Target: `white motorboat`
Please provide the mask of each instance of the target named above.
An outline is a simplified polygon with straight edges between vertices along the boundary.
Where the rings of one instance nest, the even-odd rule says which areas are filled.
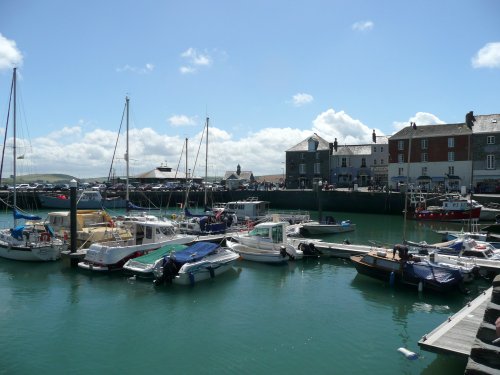
[[[171,252],[184,250],[188,245],[173,244],[175,245],[167,245],[141,256],[136,258],[130,259],[125,263],[123,267],[123,271],[128,274],[134,275],[141,278],[155,278],[153,273],[156,261],[170,254]]]
[[[13,153],[13,207],[14,223],[13,227],[0,230],[0,257],[14,260],[29,261],[53,261],[59,259],[63,250],[67,247],[66,243],[60,239],[56,238],[51,228],[47,225],[18,225],[18,220],[26,220],[33,221],[42,220],[39,216],[22,213],[17,207],[16,170],[16,162],[17,158],[16,153],[16,95],[17,69],[14,68],[12,81],[11,100],[13,97],[12,105],[9,105],[9,116],[11,108],[13,111],[13,124],[14,132],[12,149]]]
[[[126,262],[131,259],[141,256],[168,244],[186,244],[193,241],[196,237],[177,233],[175,227],[171,222],[163,221],[127,221],[122,223],[132,234],[132,238],[126,240],[120,239],[113,241],[102,243],[93,243],[87,250],[83,261],[78,263],[78,266],[84,269],[95,271],[108,271],[121,270]]]
[[[315,221],[305,222],[301,224],[300,232],[309,235],[321,235],[343,233],[353,231],[356,229],[356,224],[352,224],[350,220],[344,220],[340,222],[337,222],[334,220],[330,221]]]
[[[159,285],[163,283],[172,283],[184,285],[192,285],[197,282],[213,278],[231,269],[233,264],[240,257],[237,253],[227,248],[214,243],[201,241],[194,244],[183,250],[178,251],[174,251],[155,262],[153,271],[155,278],[154,285]]]
[[[288,222],[265,222],[257,225],[247,233],[242,234],[236,233],[231,236],[232,240],[226,239],[227,246],[239,253],[242,259],[270,263],[278,263],[295,259],[302,259],[304,253],[288,241],[287,235],[287,230]]]

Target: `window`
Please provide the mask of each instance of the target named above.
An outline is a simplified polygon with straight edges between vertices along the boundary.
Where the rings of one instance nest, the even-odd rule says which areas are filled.
[[[449,166],[448,169],[448,175],[454,175],[454,166]]]
[[[427,176],[427,167],[422,167],[422,174],[421,172],[422,176]]]
[[[495,144],[495,136],[487,136],[487,144]]]
[[[373,164],[376,165],[377,164],[377,160],[375,158]]]
[[[384,162],[384,159],[381,159],[380,161],[380,165],[381,163],[383,166]]]
[[[320,153],[318,152],[316,152],[315,156],[316,160],[320,160]]]
[[[376,152],[376,147],[373,147],[373,152]]]
[[[421,162],[428,162],[428,154],[426,153],[422,153],[421,156]]]
[[[398,163],[403,163],[404,161],[404,155],[402,154],[398,154]]]
[[[383,150],[383,146],[380,147],[380,152],[383,152],[384,148]]]
[[[398,143],[398,150],[404,150],[404,142],[403,140],[399,140]]]
[[[362,158],[361,161],[361,167],[364,168],[366,167],[366,158]]]
[[[428,140],[426,139],[422,139],[421,142],[421,149],[424,150],[428,149]]]
[[[404,168],[398,168],[398,175],[401,176],[402,176],[404,172]]]
[[[454,159],[455,154],[452,150],[451,152],[448,152],[448,161],[455,161],[455,157]]]
[[[486,164],[487,164],[486,168],[489,169],[495,169],[495,155],[491,154],[489,155],[487,155]]]
[[[300,159],[303,160],[304,160],[305,156],[304,157],[304,153],[301,153],[300,155]]]
[[[299,174],[306,174],[306,164],[299,164]]]
[[[316,174],[320,174],[321,172],[321,163],[315,163],[314,166],[314,173]]]
[[[452,137],[448,138],[448,148],[454,148],[455,142],[454,143],[454,139],[455,138]]]
[[[346,157],[342,157],[341,162],[341,167],[347,167],[347,159]]]

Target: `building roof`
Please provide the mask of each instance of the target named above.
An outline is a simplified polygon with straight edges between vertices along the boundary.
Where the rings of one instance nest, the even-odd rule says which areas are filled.
[[[339,146],[336,153],[334,150],[332,156],[353,155],[371,155],[372,153],[372,147],[377,145],[378,144],[374,144],[372,145],[353,145]]]
[[[185,179],[187,175],[183,172],[173,170],[167,167],[158,167],[153,170],[134,176],[132,178],[141,179]],[[196,179],[198,177],[192,177]]]
[[[236,171],[226,171],[224,176],[223,179],[225,180],[232,179],[251,180],[253,176],[253,173],[250,171],[241,171],[239,176],[238,176]]]
[[[285,151],[287,152],[306,151],[310,150],[309,149],[309,140],[312,139],[318,142],[317,146],[315,151],[329,150],[330,146],[329,142],[319,136],[315,133],[314,132],[311,136],[305,139],[301,142],[289,149]]]
[[[410,137],[415,138],[422,138],[444,136],[453,136],[468,135],[472,133],[471,129],[464,123],[457,124],[431,125],[425,125],[417,126],[414,130],[410,125],[402,129],[389,138],[391,140],[409,139]]]
[[[475,116],[474,126],[473,124],[472,130],[474,134],[481,133],[489,133],[500,132],[500,114],[492,114],[490,115],[479,115]]]

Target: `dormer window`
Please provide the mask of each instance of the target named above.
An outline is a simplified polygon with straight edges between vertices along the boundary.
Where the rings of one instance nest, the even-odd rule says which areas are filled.
[[[312,152],[316,151],[318,144],[318,143],[315,139],[311,138],[308,141],[308,151],[311,152]]]

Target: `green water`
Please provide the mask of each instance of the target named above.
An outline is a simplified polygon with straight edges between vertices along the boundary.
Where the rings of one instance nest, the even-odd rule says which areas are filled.
[[[387,284],[358,274],[350,261],[321,258],[275,266],[239,261],[231,272],[192,287],[176,286],[155,287],[149,282],[130,279],[120,274],[97,275],[70,268],[65,262],[30,264],[0,259],[0,374],[88,374],[92,373],[125,374],[150,373],[193,374],[462,374],[466,363],[454,357],[438,355],[420,350],[417,341],[490,285],[483,281],[470,285],[471,294],[436,295],[405,288],[392,288]],[[383,215],[337,214],[336,219],[350,219],[357,224],[357,230],[348,236],[351,242],[366,243],[370,240],[391,243],[402,240],[403,218]],[[440,239],[429,226],[408,222],[407,239],[432,242]],[[420,360],[410,361],[396,351],[400,346],[421,354]],[[340,241],[347,235],[326,237],[325,240]]]

